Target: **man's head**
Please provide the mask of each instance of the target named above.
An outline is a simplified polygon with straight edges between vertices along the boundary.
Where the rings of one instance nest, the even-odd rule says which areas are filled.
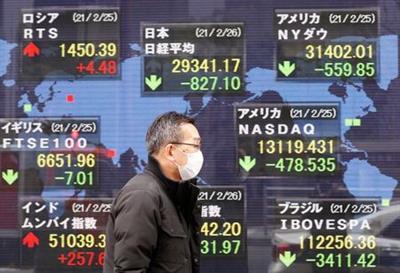
[[[201,139],[198,131],[195,126],[195,123],[193,119],[177,112],[168,112],[157,117],[149,128],[146,135],[146,142],[148,151],[153,157],[157,159],[164,174],[169,178],[176,181],[185,180],[197,175],[201,168],[203,161],[202,153],[200,149]]]

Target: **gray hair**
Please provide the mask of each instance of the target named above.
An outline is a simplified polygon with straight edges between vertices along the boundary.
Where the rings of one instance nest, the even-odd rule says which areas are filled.
[[[146,136],[146,142],[148,153],[151,154],[158,152],[163,146],[169,143],[176,142],[180,141],[180,125],[187,123],[195,125],[194,119],[182,114],[175,112],[168,112],[161,115],[156,118],[148,129]]]

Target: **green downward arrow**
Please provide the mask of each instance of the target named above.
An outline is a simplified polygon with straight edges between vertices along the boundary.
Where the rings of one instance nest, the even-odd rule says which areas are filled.
[[[162,81],[162,77],[157,77],[157,75],[150,75],[150,76],[145,78],[145,82],[148,87],[152,90],[154,91],[155,90],[161,85]]]
[[[287,267],[289,267],[294,261],[295,263],[296,258],[296,254],[291,254],[291,252],[289,251],[285,251],[283,255],[282,252],[279,256],[280,261]]]
[[[18,172],[13,172],[15,171],[11,169],[7,169],[7,170],[2,172],[2,177],[5,181],[7,184],[12,185],[18,178]]]
[[[253,159],[249,156],[244,156],[244,158],[239,159],[239,163],[242,168],[246,171],[248,172],[254,167],[256,163],[256,159],[254,157]]]
[[[290,61],[284,61],[283,63],[279,63],[278,67],[280,72],[287,77],[294,71],[296,67],[295,63],[291,63]]]

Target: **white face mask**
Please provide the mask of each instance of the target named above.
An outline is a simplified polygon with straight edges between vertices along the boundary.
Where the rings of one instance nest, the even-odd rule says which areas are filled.
[[[182,181],[190,180],[198,175],[203,165],[204,160],[202,152],[200,150],[198,151],[193,153],[189,153],[183,152],[186,154],[187,158],[187,163],[183,166],[178,165],[180,164],[176,164],[181,177]]]

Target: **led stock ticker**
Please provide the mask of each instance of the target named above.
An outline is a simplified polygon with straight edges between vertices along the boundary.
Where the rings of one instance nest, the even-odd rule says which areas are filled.
[[[179,94],[187,92],[201,93],[210,92],[228,94],[236,94],[244,91],[244,78],[245,60],[244,25],[240,23],[226,23],[160,24],[150,24],[144,23],[141,28],[142,44],[145,54],[143,64],[143,94],[147,95],[158,94]]]
[[[275,205],[275,228],[274,237],[275,245],[274,254],[285,267],[295,269],[297,264],[308,265],[315,270],[348,269],[354,269],[365,270],[376,267],[379,262],[378,257],[377,239],[373,229],[374,221],[370,216],[378,211],[379,199],[330,199],[326,198],[320,199],[309,198],[304,200],[294,199],[277,199]]]
[[[74,118],[32,118],[10,119],[0,119],[0,129],[2,137],[0,139],[0,152],[13,153],[24,159],[18,166],[21,170],[8,170],[3,173],[3,177],[11,184],[18,178],[24,183],[30,183],[29,178],[18,174],[20,172],[26,172],[25,169],[29,169],[23,162],[34,162],[35,166],[42,175],[40,179],[45,183],[47,187],[56,186],[64,186],[83,189],[88,188],[94,188],[98,186],[98,164],[99,152],[96,147],[100,142],[99,126],[100,126],[99,118],[95,117],[78,117]]]
[[[378,77],[378,26],[379,21],[377,9],[323,9],[307,10],[285,9],[276,9],[274,19],[276,46],[276,59],[275,68],[277,72],[277,79],[281,80],[288,79],[312,79],[316,80],[338,78],[348,78],[357,79]]]
[[[49,198],[45,201],[39,197],[26,196],[21,199],[20,204],[20,210],[22,246],[22,258],[28,261],[33,252],[38,259],[46,259],[46,263],[40,264],[41,268],[51,270],[76,270],[101,269],[104,263],[104,250],[106,242],[105,228],[111,207],[111,199],[107,198],[92,198],[78,199],[69,197],[67,198]]]
[[[203,257],[210,259],[214,258],[233,257],[241,257],[246,259],[247,254],[246,241],[247,233],[245,225],[245,192],[243,187],[237,186],[226,187],[224,186],[212,186],[208,187],[202,187],[198,197],[198,203],[201,211],[200,240],[200,251]]]
[[[50,8],[22,9],[21,14],[21,37],[22,59],[20,71],[22,77],[32,79],[39,79],[44,77],[51,78],[72,79],[76,77],[84,77],[88,79],[120,78],[120,19],[119,8],[99,7],[95,9],[82,7],[79,8],[70,8],[54,9]]]
[[[237,144],[237,159],[238,167],[241,173],[245,172],[249,177],[290,176],[331,175],[336,174],[338,170],[337,155],[340,135],[339,108],[337,103],[322,103],[258,104],[245,104],[235,105]]]

